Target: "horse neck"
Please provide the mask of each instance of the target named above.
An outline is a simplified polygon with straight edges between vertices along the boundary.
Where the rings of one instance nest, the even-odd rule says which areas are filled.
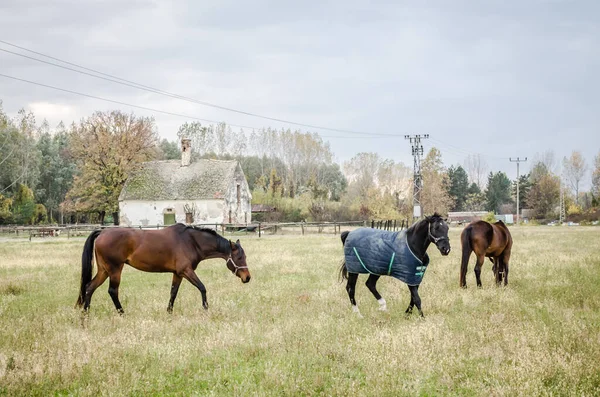
[[[194,230],[193,233],[193,237],[199,249],[202,253],[203,258],[206,259],[220,258],[225,259],[229,258],[231,254],[231,248],[228,240],[218,235],[214,235],[204,231]]]
[[[411,250],[417,257],[422,258],[424,257],[430,243],[430,239],[428,237],[428,220],[421,220],[407,230],[407,242]]]

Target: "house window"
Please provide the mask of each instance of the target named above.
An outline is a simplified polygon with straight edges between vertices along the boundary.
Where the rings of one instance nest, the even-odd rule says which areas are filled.
[[[241,189],[240,184],[237,184],[237,204],[239,208],[241,201]]]

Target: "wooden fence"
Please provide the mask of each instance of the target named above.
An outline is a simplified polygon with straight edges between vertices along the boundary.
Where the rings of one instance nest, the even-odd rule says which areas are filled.
[[[408,220],[390,220],[382,221],[370,220],[372,221],[316,222],[261,222],[249,224],[236,224],[212,223],[194,224],[194,226],[211,228],[223,235],[245,235],[252,234],[261,237],[267,235],[276,235],[294,234],[298,235],[317,234],[340,234],[343,229],[350,229],[358,227],[370,227],[392,231],[401,230],[408,226]],[[53,237],[64,236],[68,238],[86,236],[94,230],[101,228],[115,228],[124,226],[103,225],[95,224],[79,224],[75,225],[17,226],[19,225],[0,226],[0,235],[26,237],[30,240],[34,237]],[[167,226],[161,225],[136,225],[130,227],[142,230],[158,230]]]

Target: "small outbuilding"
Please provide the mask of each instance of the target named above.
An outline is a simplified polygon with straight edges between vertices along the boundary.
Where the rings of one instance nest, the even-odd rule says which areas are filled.
[[[232,224],[245,224],[251,222],[251,195],[247,181],[238,160],[214,160],[204,159],[191,162],[191,140],[182,139],[182,160],[155,161],[143,163],[140,168],[128,178],[119,197],[119,219],[121,225],[136,226],[169,225],[174,223],[217,224],[225,223]]]

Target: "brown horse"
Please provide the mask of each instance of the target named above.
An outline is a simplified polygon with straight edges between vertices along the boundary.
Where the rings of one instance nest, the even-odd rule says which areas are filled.
[[[219,258],[226,260],[226,267],[244,283],[249,282],[251,277],[247,267],[245,253],[238,240],[234,243],[220,236],[214,230],[177,224],[161,230],[140,230],[128,228],[115,228],[93,231],[85,242],[82,258],[82,271],[80,293],[76,305],[88,311],[93,293],[108,277],[110,281],[108,292],[118,312],[123,315],[124,311],[118,298],[118,290],[124,263],[145,272],[168,272],[173,273],[170,299],[167,310],[170,314],[183,277],[201,291],[203,309],[208,309],[206,289],[194,271],[199,262],[206,259]],[[95,254],[98,272],[92,280],[92,260]]]
[[[473,221],[461,232],[462,254],[461,270],[459,283],[462,288],[466,288],[466,274],[471,252],[475,252],[477,260],[474,270],[478,287],[482,287],[480,276],[481,272],[481,266],[487,256],[493,264],[492,270],[495,276],[496,284],[499,286],[504,278],[504,285],[507,285],[508,281],[509,263],[512,245],[512,238],[508,227],[501,221],[491,224],[485,221]]]

